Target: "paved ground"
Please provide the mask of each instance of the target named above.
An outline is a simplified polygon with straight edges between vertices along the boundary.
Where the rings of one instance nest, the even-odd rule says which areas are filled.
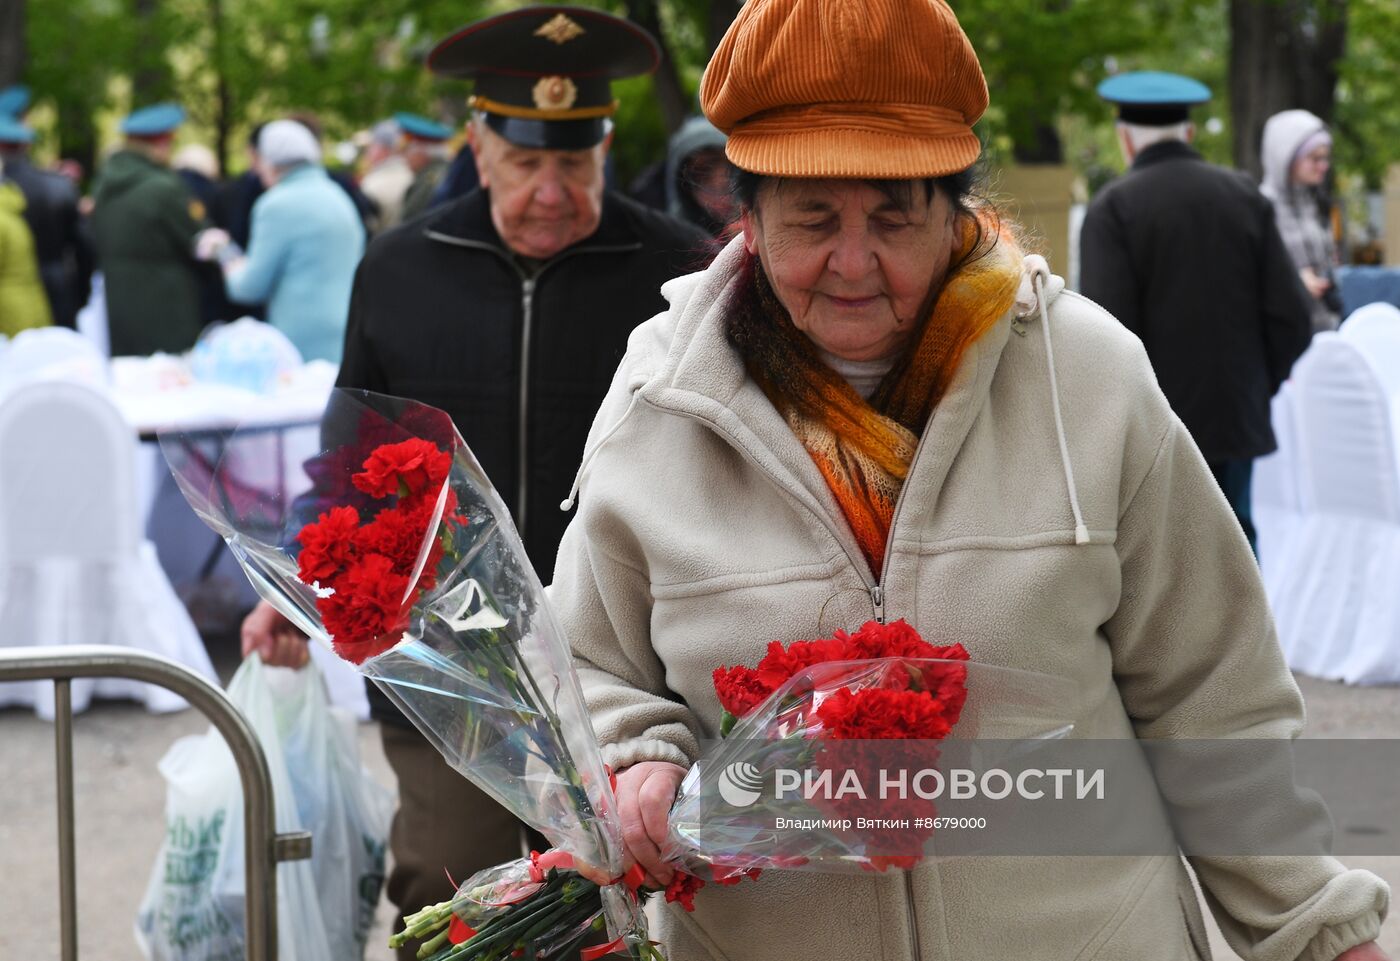
[[[194,712],[154,717],[133,704],[99,703],[77,719],[75,730],[78,860],[80,909],[79,940],[82,957],[118,961],[139,958],[130,929],[163,831],[164,786],[155,765],[175,738],[205,730],[207,724]],[[0,710],[0,959],[37,961],[58,956],[52,728],[25,711]],[[1302,679],[1310,716],[1309,737],[1400,738],[1400,688],[1360,689]],[[362,724],[360,741],[365,763],[375,778],[392,788],[394,779],[380,751],[376,726]],[[1346,858],[1350,866],[1372,869],[1400,889],[1400,857]],[[368,961],[392,961],[384,945],[390,911],[381,903]],[[1400,960],[1400,917],[1389,919],[1381,943]],[[228,672],[234,664],[226,644],[214,651],[221,671]],[[1217,959],[1233,958],[1215,932]]]

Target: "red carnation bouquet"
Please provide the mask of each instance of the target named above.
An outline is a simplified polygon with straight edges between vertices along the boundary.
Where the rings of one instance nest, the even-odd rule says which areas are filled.
[[[393,944],[419,940],[422,959],[500,959],[524,952],[540,960],[576,957],[585,941],[606,942],[582,951],[589,958],[617,952],[638,959],[658,958],[640,910],[637,872],[626,874],[614,793],[587,714],[567,643],[555,622],[505,506],[444,412],[422,405],[358,391],[334,391],[307,457],[290,464],[274,456],[293,440],[254,426],[223,436],[171,433],[160,440],[180,488],[202,519],[223,536],[259,593],[314,639],[321,640],[381,687],[454,768],[548,838],[555,849],[482,872],[464,882],[450,899],[414,914]]]
[[[1063,715],[1071,694],[1065,681],[1050,676],[971,662],[962,644],[934,645],[902,619],[888,624],[870,621],[851,633],[789,643],[770,642],[758,664],[723,667],[714,671],[714,688],[723,710],[720,741],[691,770],[670,813],[670,842],[665,853],[685,870],[667,897],[690,907],[706,876],[727,883],[771,869],[828,871],[909,869],[934,853],[936,802],[909,791],[875,791],[878,776],[937,769],[944,738],[1044,739],[1064,736],[1072,726]]]

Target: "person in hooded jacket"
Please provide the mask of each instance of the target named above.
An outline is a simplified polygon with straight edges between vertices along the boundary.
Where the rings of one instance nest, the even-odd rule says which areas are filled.
[[[1007,224],[969,194],[988,88],[971,45],[943,0],[867,0],[858,15],[825,0],[748,0],[702,78],[701,103],[738,168],[742,231],[706,270],[667,284],[668,310],[637,329],[594,424],[575,485],[577,512],[562,542],[548,598],[568,638],[605,762],[612,766],[625,845],[653,887],[674,879],[664,858],[670,807],[689,767],[721,732],[714,669],[758,662],[770,641],[785,643],[902,617],[937,644],[961,643],[977,663],[1058,675],[1072,683],[1075,739],[1294,738],[1303,724],[1301,696],[1281,656],[1255,560],[1196,445],[1158,386],[1141,341],[1098,305],[1066,289],[1041,258],[1024,256]],[[693,896],[693,913],[667,903],[656,933],[672,961],[1015,959],[1074,961],[1209,957],[1199,902],[1181,856],[968,857],[926,861],[913,870],[836,875],[774,869],[740,885],[707,885]],[[1252,961],[1372,961],[1389,894],[1382,880],[1323,857],[1235,858],[1193,855],[1192,867],[1230,945]],[[1166,816],[1145,803],[1142,820]]]
[[[704,117],[690,117],[671,138],[665,163],[666,211],[673,217],[693,223],[714,237],[723,237],[733,224],[737,213],[730,186],[733,169],[724,152],[726,137]]]
[[[1334,273],[1339,258],[1322,195],[1330,164],[1332,139],[1325,125],[1315,114],[1297,108],[1276,113],[1266,121],[1262,137],[1261,157],[1264,174],[1260,190],[1273,204],[1276,222],[1285,246],[1309,296],[1313,331],[1334,330],[1339,326],[1342,304]]]

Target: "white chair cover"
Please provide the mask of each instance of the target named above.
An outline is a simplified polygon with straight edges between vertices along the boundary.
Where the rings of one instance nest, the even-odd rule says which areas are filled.
[[[1303,673],[1356,683],[1400,683],[1400,499],[1400,458],[1397,454],[1396,401],[1400,396],[1400,339],[1384,333],[1376,342],[1359,345],[1355,337],[1320,333],[1295,369],[1300,496],[1305,516],[1284,570],[1277,573],[1271,593],[1283,648],[1291,667]]]
[[[1400,338],[1400,308],[1387,302],[1378,301],[1359,308],[1348,317],[1340,328],[1340,332],[1349,339],[1366,338],[1378,332],[1389,333]]]
[[[166,656],[218,683],[199,634],[158,563],[153,546],[139,535],[134,486],[135,438],[111,402],[99,391],[73,383],[52,382],[24,385],[0,401],[0,646],[91,644],[121,645]],[[93,696],[135,698],[154,712],[185,708],[185,700],[162,688],[124,679],[76,679],[72,685],[73,710],[84,710]],[[45,681],[0,684],[0,704],[34,705],[42,717],[53,718],[53,684]]]
[[[109,381],[106,359],[89,340],[71,329],[51,326],[20,331],[0,357],[0,393],[37,381],[61,380],[84,384],[99,389],[105,388]]]
[[[1290,567],[1303,521],[1303,507],[1300,486],[1294,388],[1291,381],[1284,384],[1272,401],[1271,419],[1278,446],[1276,452],[1255,461],[1252,479],[1251,504],[1261,571],[1270,599],[1276,598],[1280,576]]]
[[[105,282],[101,271],[92,274],[90,297],[87,304],[79,310],[76,319],[76,326],[79,333],[90,341],[104,357],[110,356],[110,337],[108,316],[105,301]]]

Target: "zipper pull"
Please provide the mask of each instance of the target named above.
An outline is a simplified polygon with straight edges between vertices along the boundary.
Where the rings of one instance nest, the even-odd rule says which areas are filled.
[[[871,588],[870,593],[876,621],[882,624],[885,624],[884,609],[884,598],[882,585],[877,584]]]

